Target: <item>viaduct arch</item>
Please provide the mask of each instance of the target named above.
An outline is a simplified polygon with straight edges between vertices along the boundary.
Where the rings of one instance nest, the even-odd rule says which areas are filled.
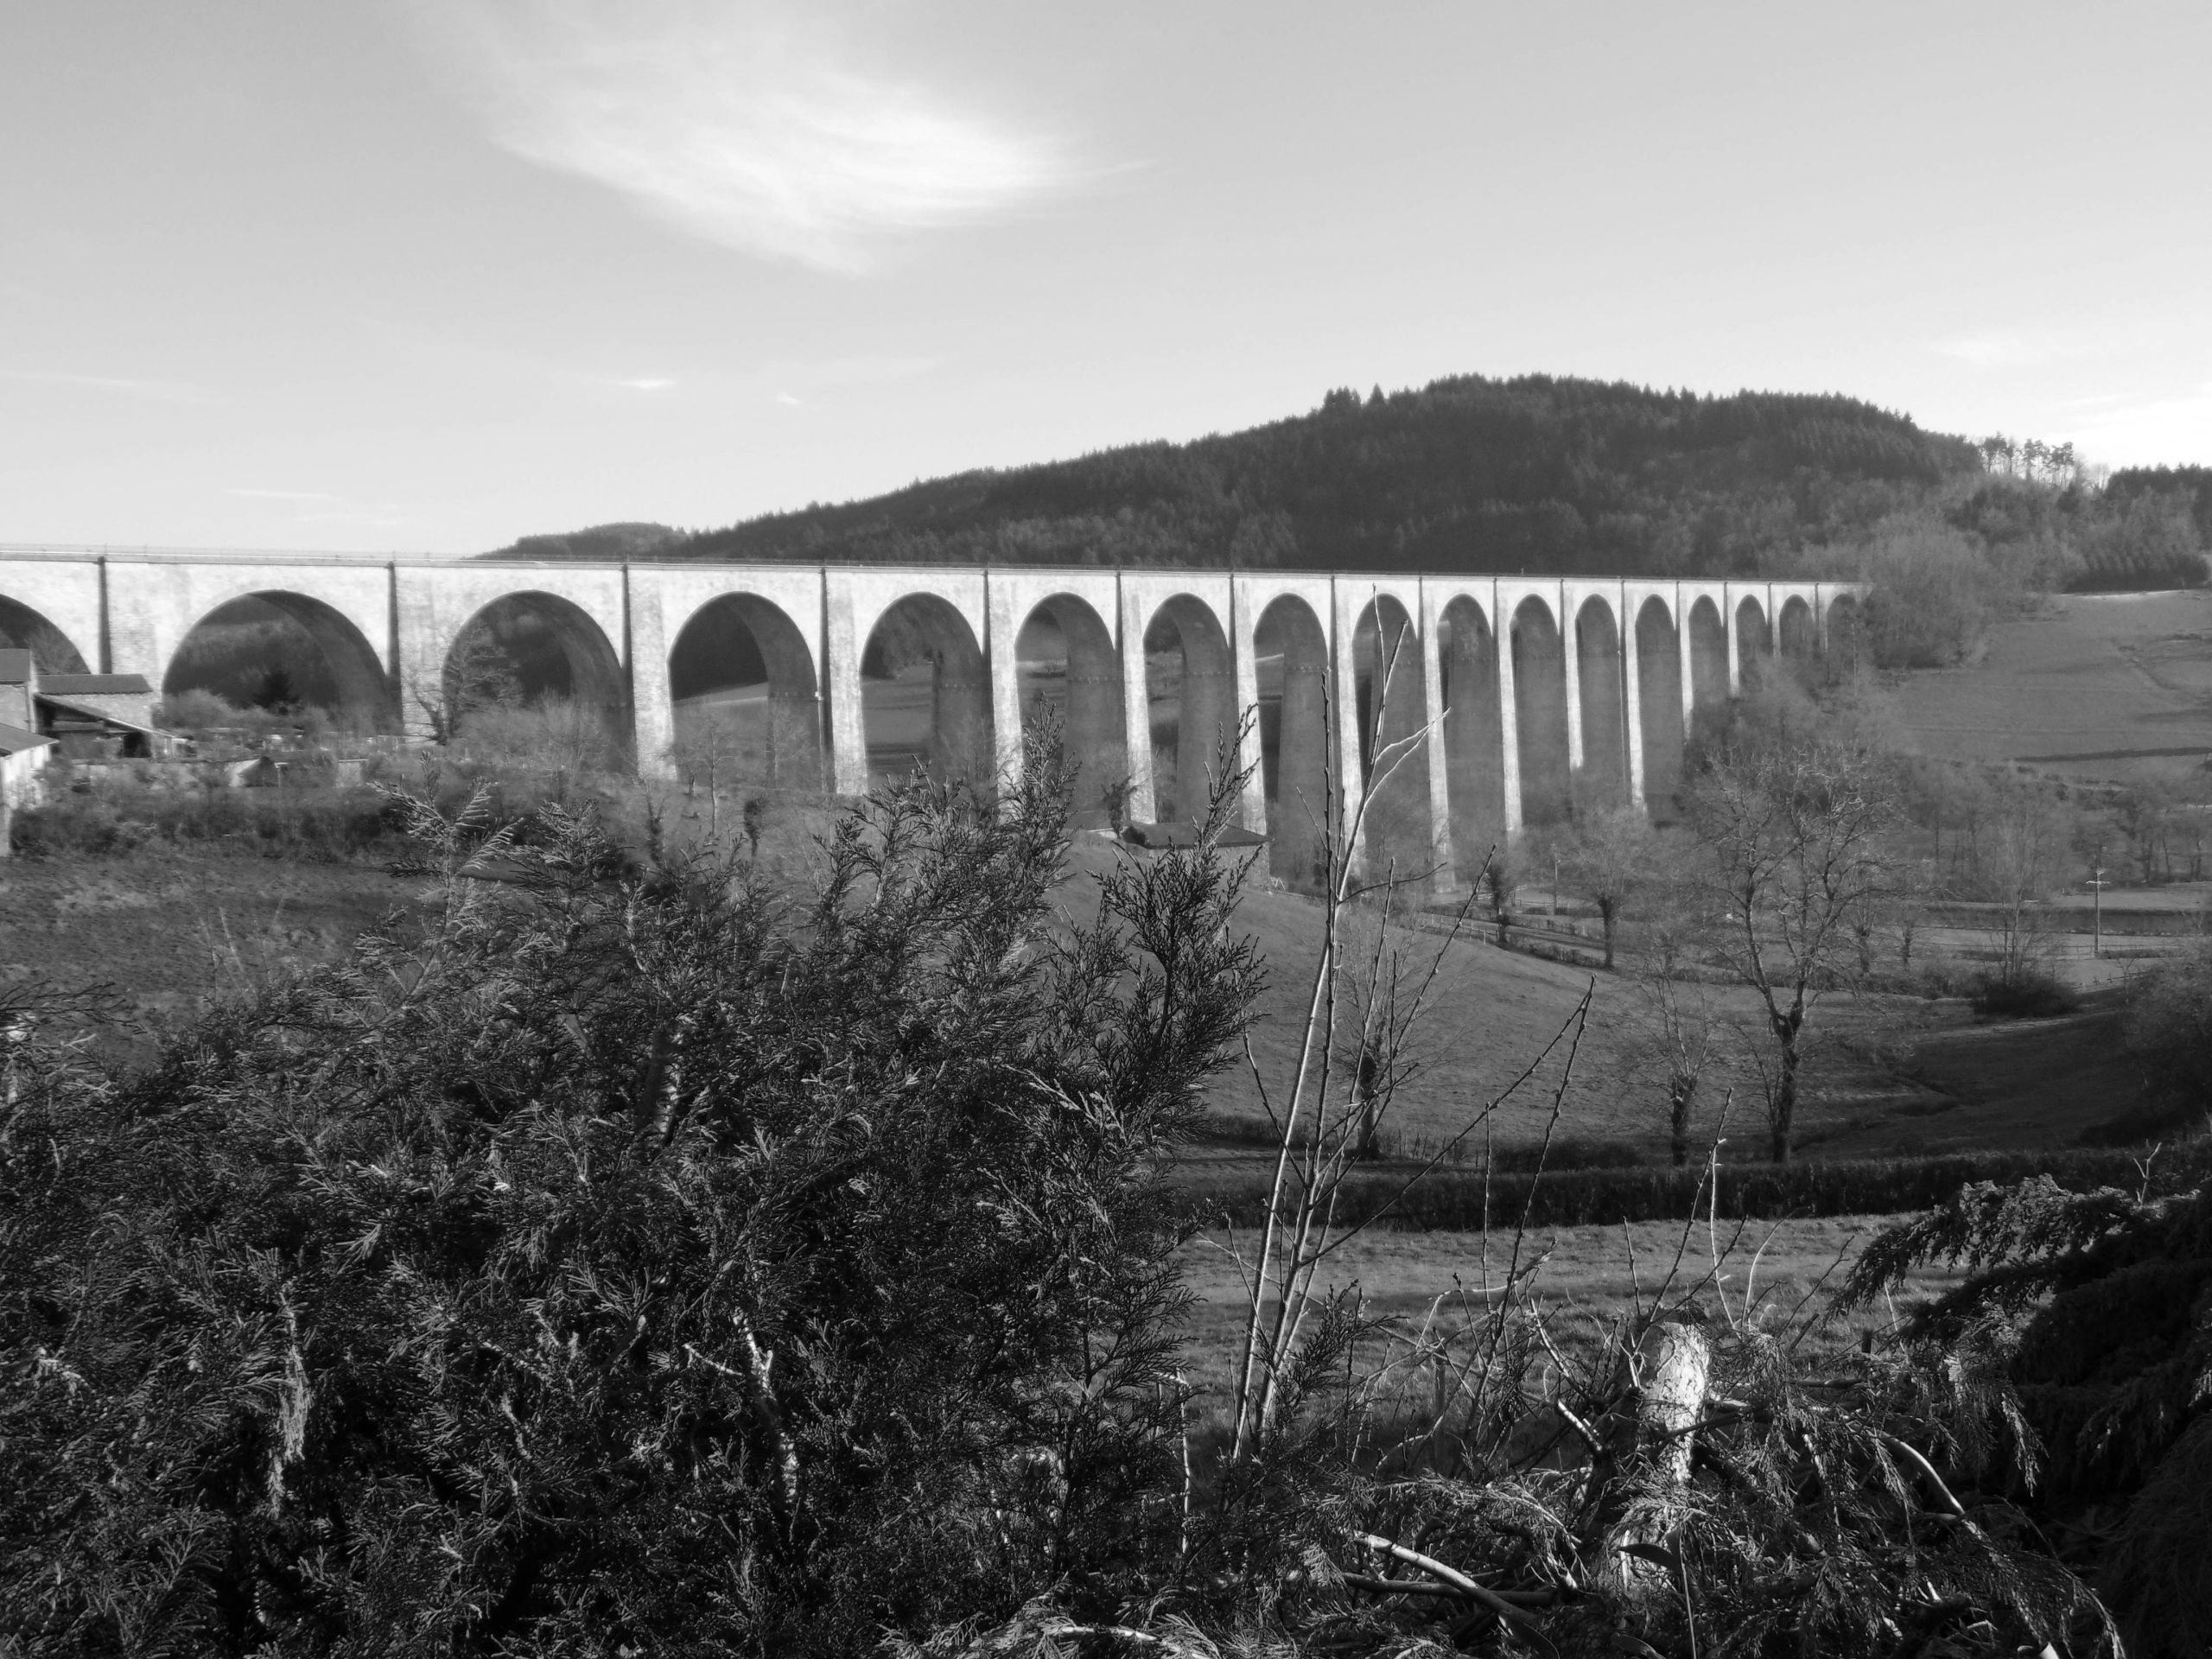
[[[316,639],[348,704],[374,707],[418,735],[429,726],[420,692],[438,685],[466,632],[521,614],[532,618],[559,659],[545,686],[597,703],[632,742],[641,770],[672,772],[702,721],[730,727],[740,766],[766,783],[857,792],[901,761],[973,776],[1020,767],[1024,721],[1044,706],[1062,721],[1077,770],[1077,820],[1103,823],[1117,801],[1133,821],[1194,815],[1224,752],[1247,777],[1236,816],[1270,838],[1277,874],[1309,880],[1317,826],[1377,787],[1366,855],[1437,870],[1440,887],[1473,872],[1492,844],[1591,804],[1637,804],[1663,818],[1679,789],[1683,747],[1777,658],[1799,671],[1857,652],[1857,588],[1819,582],[1648,581],[1200,569],[863,568],[362,558],[0,548],[0,635],[36,634],[43,650],[92,671],[137,672],[163,683],[195,625],[242,599],[274,607]],[[1396,744],[1406,760],[1385,775],[1376,757]]]

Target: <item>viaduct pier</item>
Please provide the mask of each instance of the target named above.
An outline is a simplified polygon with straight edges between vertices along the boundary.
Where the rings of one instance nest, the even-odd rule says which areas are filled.
[[[587,563],[0,547],[0,632],[34,630],[78,672],[139,673],[162,687],[194,628],[235,601],[257,599],[300,626],[321,650],[346,712],[365,722],[426,734],[431,698],[470,625],[492,613],[526,613],[558,644],[570,696],[601,708],[649,775],[671,772],[684,720],[722,696],[747,702],[761,734],[751,762],[763,782],[857,793],[868,787],[871,754],[899,743],[947,772],[1018,767],[1025,702],[1039,693],[1058,706],[1086,790],[1123,784],[1131,819],[1187,817],[1220,743],[1237,735],[1252,779],[1239,806],[1245,827],[1270,836],[1279,872],[1312,835],[1327,764],[1355,794],[1366,784],[1377,743],[1428,733],[1370,814],[1371,834],[1402,840],[1408,855],[1471,868],[1494,839],[1563,817],[1576,802],[1671,809],[1688,740],[1775,660],[1810,667],[1852,636],[1858,591],[1852,584],[1236,569]],[[878,710],[891,683],[908,693],[903,715]]]

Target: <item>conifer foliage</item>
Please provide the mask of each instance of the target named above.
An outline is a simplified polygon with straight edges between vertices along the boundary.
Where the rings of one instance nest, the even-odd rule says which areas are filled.
[[[110,1074],[30,1041],[16,1051],[0,1145],[0,1650],[62,1654],[842,1653],[1051,1592],[1075,1609],[1116,1607],[1176,1519],[1175,1217],[1153,1170],[1248,1016],[1256,963],[1226,928],[1237,878],[1208,841],[1109,879],[1092,925],[1057,917],[1068,770],[1044,749],[998,800],[917,779],[857,810],[824,849],[817,888],[788,902],[717,858],[630,871],[588,819],[549,814],[531,845],[412,806],[435,899],[427,927],[368,942],[346,968],[283,986],[199,1021],[142,1073]]]
[[[1967,1268],[1965,1281],[1914,1313],[1909,1335],[1942,1348],[1959,1367],[1988,1356],[2018,1395],[2020,1426],[2045,1463],[2039,1477],[2019,1483],[2046,1531],[2099,1589],[2137,1659],[2198,1659],[2212,1650],[2212,1186],[2161,1198],[2114,1188],[2069,1194],[2044,1176],[2008,1185],[1977,1184],[1920,1220],[1892,1229],[1867,1250],[1846,1292],[1863,1302],[1902,1284],[1916,1265],[1937,1261]]]

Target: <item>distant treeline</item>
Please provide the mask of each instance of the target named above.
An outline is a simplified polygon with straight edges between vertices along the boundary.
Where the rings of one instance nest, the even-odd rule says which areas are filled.
[[[1719,397],[1541,376],[1501,380],[1465,376],[1389,395],[1338,391],[1306,416],[1183,444],[1148,443],[1032,467],[962,474],[858,503],[816,506],[662,542],[653,557],[983,563],[1174,564],[1655,574],[1751,573],[1776,541],[1827,540],[1918,500],[1945,479],[1980,471],[1980,455],[1964,441],[1924,433],[1906,418],[1843,397],[1747,393]],[[635,525],[564,537],[534,537],[505,550],[509,556],[554,556],[642,540]]]

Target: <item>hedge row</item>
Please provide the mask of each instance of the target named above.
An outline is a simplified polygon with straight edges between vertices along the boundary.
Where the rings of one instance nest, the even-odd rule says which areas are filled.
[[[1421,1179],[1393,1205],[1406,1174],[1381,1170],[1356,1173],[1347,1183],[1338,1215],[1344,1225],[1372,1218],[1386,1209],[1399,1224],[1442,1230],[1475,1230],[1484,1225],[1583,1226],[1688,1218],[1713,1203],[1700,1167],[1646,1166],[1495,1174],[1486,1183],[1480,1171],[1438,1170]],[[1992,1152],[1906,1159],[1721,1166],[1717,1210],[1724,1220],[1912,1212],[1942,1203],[1969,1182],[2010,1181],[2047,1173],[2071,1191],[2112,1185],[2133,1190],[2144,1185],[2140,1158],[2125,1150],[2078,1148],[2041,1152]],[[1193,1172],[1182,1184],[1209,1224],[1255,1227],[1264,1217],[1268,1172]],[[2212,1142],[2163,1150],[2151,1163],[2151,1190],[2165,1193],[2212,1179]]]

